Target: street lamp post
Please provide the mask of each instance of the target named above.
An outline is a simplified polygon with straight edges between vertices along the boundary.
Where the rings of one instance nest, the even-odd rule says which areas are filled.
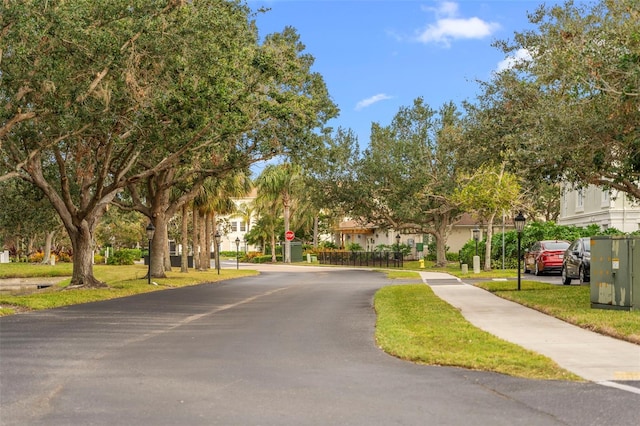
[[[216,246],[215,249],[215,257],[217,272],[219,276],[220,274],[220,258],[219,254],[220,250],[220,244],[221,236],[218,230],[216,233],[214,237]]]
[[[235,241],[236,245],[236,261],[237,271],[239,268],[239,250],[240,240],[238,236]]]
[[[155,229],[154,225],[150,222],[146,228],[146,232],[148,240],[148,284],[151,284],[151,272],[152,246],[152,242],[155,231]]]
[[[473,238],[475,242],[475,254],[473,258],[473,265],[474,273],[480,273],[480,258],[478,254],[478,244],[480,237],[480,229],[476,226],[473,230]]]
[[[517,233],[517,237],[518,241],[517,250],[518,261],[517,286],[518,291],[522,290],[521,289],[521,238],[524,227],[526,222],[526,218],[524,216],[521,211],[520,211],[516,217],[514,218],[514,222]]]
[[[398,265],[399,265],[400,257],[400,242],[401,238],[400,234],[397,234],[395,238],[396,240],[396,247],[395,260],[398,261]]]
[[[473,230],[473,238],[475,242],[475,256],[478,256],[478,243],[480,235],[480,229],[476,226]]]
[[[244,241],[244,251],[245,255],[246,255],[248,251],[248,247],[247,244],[248,242],[245,234]]]

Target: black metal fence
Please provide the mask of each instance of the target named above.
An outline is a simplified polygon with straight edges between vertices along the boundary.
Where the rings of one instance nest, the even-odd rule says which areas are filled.
[[[325,251],[327,252],[319,252],[317,256],[320,264],[325,264],[351,266],[391,267],[399,268],[403,267],[403,255],[399,252],[363,252],[359,251],[351,252]]]

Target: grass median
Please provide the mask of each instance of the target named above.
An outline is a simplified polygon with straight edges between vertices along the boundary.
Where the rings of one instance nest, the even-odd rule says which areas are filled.
[[[397,285],[382,288],[375,295],[374,304],[377,315],[376,340],[379,346],[386,352],[402,359],[423,364],[461,367],[476,370],[491,371],[524,378],[559,380],[581,380],[578,376],[561,368],[553,361],[548,358],[496,337],[475,327],[465,320],[458,310],[437,297],[428,286],[421,284]]]
[[[245,276],[258,275],[257,271],[250,270],[222,269],[219,275],[215,269],[204,271],[191,270],[187,273],[183,273],[178,270],[167,272],[167,278],[152,278],[153,284],[149,284],[146,276],[148,267],[140,264],[119,266],[103,265],[94,265],[94,274],[96,278],[107,283],[109,287],[101,288],[88,288],[66,289],[70,282],[70,278],[64,279],[57,284],[46,289],[24,294],[0,294],[0,316],[13,314],[22,311],[46,309],[82,303],[118,298],[146,292],[193,285],[209,282],[215,282]],[[0,278],[24,278],[41,277],[50,278],[71,276],[72,265],[61,263],[54,266],[46,265],[4,264],[0,273]]]
[[[513,281],[482,281],[474,284],[503,298],[516,302],[583,328],[640,345],[640,310],[629,311],[591,308],[589,285],[556,285],[534,281],[525,280],[521,282],[521,291],[517,291]]]

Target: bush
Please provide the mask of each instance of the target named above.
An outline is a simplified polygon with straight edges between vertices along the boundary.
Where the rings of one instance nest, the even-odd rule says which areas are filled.
[[[459,262],[460,258],[458,253],[451,252],[447,252],[446,255],[446,259],[451,262]]]
[[[363,249],[361,245],[357,243],[348,243],[346,246],[346,250],[349,251],[363,251]]]
[[[328,241],[323,241],[319,243],[318,247],[320,251],[333,250],[337,249],[338,248],[336,244],[332,242]]]
[[[94,254],[94,263],[97,264],[103,264],[104,262],[104,256],[100,254]]]
[[[39,251],[34,253],[33,253],[28,256],[28,261],[31,263],[41,263],[44,257],[44,253]]]
[[[542,240],[566,240],[570,242],[582,237],[589,237],[597,235],[618,235],[622,233],[613,227],[603,231],[596,225],[591,225],[585,228],[573,226],[558,225],[553,222],[548,222],[534,222],[526,225],[521,237],[521,256],[523,256],[525,249],[529,248],[534,242]],[[504,233],[505,269],[517,269],[517,252],[518,236],[515,229]],[[491,252],[491,264],[494,269],[502,269],[502,256],[503,233],[493,234]],[[460,263],[472,264],[475,253],[475,240],[469,240],[460,251]],[[478,241],[478,254],[481,258],[481,264],[484,265],[485,240]]]
[[[56,258],[56,262],[68,262],[66,263],[72,262],[72,258],[70,253],[66,252],[58,251],[55,252]]]
[[[114,252],[112,256],[109,257],[107,263],[110,265],[133,265],[135,260],[140,259],[141,255],[141,249],[121,249]]]
[[[425,256],[426,260],[432,261],[436,261],[437,259],[437,246],[435,241],[432,241],[426,245],[427,251],[427,255]],[[445,245],[445,255],[447,259],[448,260],[452,260],[449,256],[448,252],[449,248],[450,247]]]
[[[267,263],[271,262],[272,258],[271,254],[267,255],[262,255],[254,257],[251,261],[251,262],[256,263]],[[282,256],[277,254],[276,259],[277,263],[282,261]]]

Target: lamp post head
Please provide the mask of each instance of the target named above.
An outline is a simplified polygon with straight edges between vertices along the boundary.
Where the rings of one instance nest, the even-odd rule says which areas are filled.
[[[219,244],[221,239],[221,235],[220,235],[219,231],[216,231],[216,234],[214,236],[216,244]]]
[[[395,238],[397,242],[398,245],[400,242],[401,237],[400,234],[397,234]]]
[[[240,240],[238,236],[235,241],[236,246],[238,249],[240,242]]]
[[[526,219],[522,213],[522,211],[521,210],[515,218],[514,217],[514,222],[516,230],[518,234],[522,233],[523,230],[526,222]]]
[[[473,238],[476,242],[479,241],[480,237],[480,229],[476,226],[473,230]]]
[[[149,241],[153,240],[153,237],[155,233],[155,229],[154,225],[150,222],[146,228],[146,234]]]

